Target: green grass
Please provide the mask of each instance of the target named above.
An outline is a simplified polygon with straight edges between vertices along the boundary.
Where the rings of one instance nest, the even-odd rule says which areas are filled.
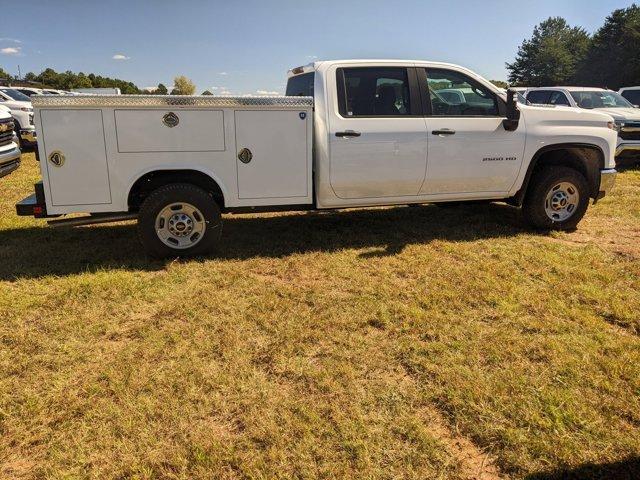
[[[41,221],[15,216],[13,204],[28,194],[39,175],[32,155],[26,155],[22,168],[0,181],[0,478],[265,478],[474,478],[483,469],[487,478],[549,478],[566,473],[579,478],[618,478],[640,466],[640,169],[621,173],[615,192],[590,209],[577,232],[542,235],[523,229],[517,210],[501,205],[441,209],[435,206],[386,208],[322,213],[226,217],[220,253],[207,259],[166,262],[148,261],[137,244],[134,224],[48,230]]]

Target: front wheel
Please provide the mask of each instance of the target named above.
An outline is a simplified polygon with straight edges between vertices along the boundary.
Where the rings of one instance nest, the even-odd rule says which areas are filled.
[[[547,166],[537,172],[531,180],[530,186],[523,204],[523,213],[526,220],[533,227],[546,230],[574,230],[587,210],[589,199],[589,189],[587,181],[581,173],[571,168],[559,166]]]
[[[222,227],[220,210],[211,195],[204,190],[191,184],[170,184],[159,188],[151,193],[144,201],[140,209],[138,220],[138,230],[140,241],[151,256],[159,258],[202,255],[207,254],[214,250],[220,239]]]

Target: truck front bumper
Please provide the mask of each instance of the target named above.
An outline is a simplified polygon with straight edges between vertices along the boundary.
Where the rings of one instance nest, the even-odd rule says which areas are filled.
[[[596,200],[603,198],[606,194],[610,192],[614,186],[617,173],[616,169],[605,169],[600,171],[600,183],[599,192]]]
[[[21,152],[19,148],[15,146],[16,147],[5,152],[0,153],[0,178],[5,176],[9,174],[15,170],[20,166]]]

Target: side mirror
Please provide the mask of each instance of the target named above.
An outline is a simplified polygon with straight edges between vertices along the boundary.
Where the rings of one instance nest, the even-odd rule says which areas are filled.
[[[507,131],[514,131],[518,128],[520,116],[520,112],[517,105],[517,94],[516,90],[512,89],[508,89],[507,93],[506,118],[503,122],[504,129]]]

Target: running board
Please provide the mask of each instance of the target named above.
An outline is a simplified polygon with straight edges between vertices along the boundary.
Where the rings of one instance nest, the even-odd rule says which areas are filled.
[[[50,227],[71,227],[107,223],[118,222],[137,219],[138,215],[137,213],[130,213],[122,212],[124,213],[106,214],[99,214],[81,217],[63,219],[51,220],[47,222]]]

